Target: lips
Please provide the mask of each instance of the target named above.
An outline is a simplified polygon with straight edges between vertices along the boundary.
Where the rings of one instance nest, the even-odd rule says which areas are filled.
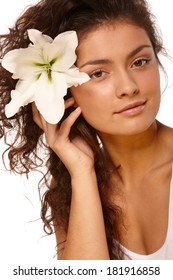
[[[114,113],[119,114],[125,112],[129,110],[135,109],[135,108],[143,106],[146,104],[146,101],[139,101],[129,104],[118,111]]]

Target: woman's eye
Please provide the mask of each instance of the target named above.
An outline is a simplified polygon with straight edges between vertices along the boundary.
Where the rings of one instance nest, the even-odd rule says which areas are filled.
[[[91,80],[92,79],[96,79],[100,78],[104,76],[105,72],[101,70],[98,70],[96,71],[91,74],[90,75]]]
[[[137,67],[142,67],[147,64],[149,63],[150,59],[139,59],[137,60],[133,63],[132,68]]]

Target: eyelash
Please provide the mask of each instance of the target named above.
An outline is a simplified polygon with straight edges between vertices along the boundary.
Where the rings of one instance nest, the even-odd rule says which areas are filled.
[[[103,77],[102,73],[103,74],[105,74],[105,71],[101,70],[103,69],[98,69],[100,70],[97,70],[91,73],[89,76],[91,79],[98,79]],[[93,77],[97,75],[98,75],[101,74],[101,76]]]
[[[134,62],[132,65],[132,69],[134,65],[135,69],[136,68],[141,68],[148,64],[151,60],[150,58],[140,58],[142,59],[138,59],[135,61]],[[135,66],[135,64],[137,64],[138,63],[142,63],[142,65],[139,65]]]
[[[141,68],[148,64],[151,60],[150,58],[140,58],[142,59],[137,59],[132,65],[132,69],[133,67],[137,68]],[[91,73],[89,76],[91,79],[99,79],[100,77],[100,79],[107,73],[101,69],[100,69],[98,70],[97,70]],[[136,66],[134,65],[138,63],[142,63],[142,65],[138,65]]]

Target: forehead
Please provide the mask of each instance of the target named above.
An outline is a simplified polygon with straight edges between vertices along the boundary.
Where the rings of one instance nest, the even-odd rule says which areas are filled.
[[[89,56],[92,60],[97,56],[103,56],[108,55],[113,53],[120,54],[127,54],[140,45],[145,44],[151,44],[150,40],[145,30],[142,28],[133,24],[126,23],[122,23],[107,24],[98,27],[94,30],[92,30],[79,40],[79,44],[77,50],[78,61],[88,59]]]

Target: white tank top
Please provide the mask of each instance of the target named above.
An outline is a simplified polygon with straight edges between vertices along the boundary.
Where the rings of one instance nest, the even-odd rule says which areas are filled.
[[[173,260],[173,173],[172,175],[170,187],[169,207],[168,222],[168,226],[166,238],[164,243],[160,249],[153,253],[148,255],[143,255],[135,253],[127,249],[123,246],[122,245],[123,250],[126,255],[124,256],[124,260],[130,260],[128,259],[137,260]]]

